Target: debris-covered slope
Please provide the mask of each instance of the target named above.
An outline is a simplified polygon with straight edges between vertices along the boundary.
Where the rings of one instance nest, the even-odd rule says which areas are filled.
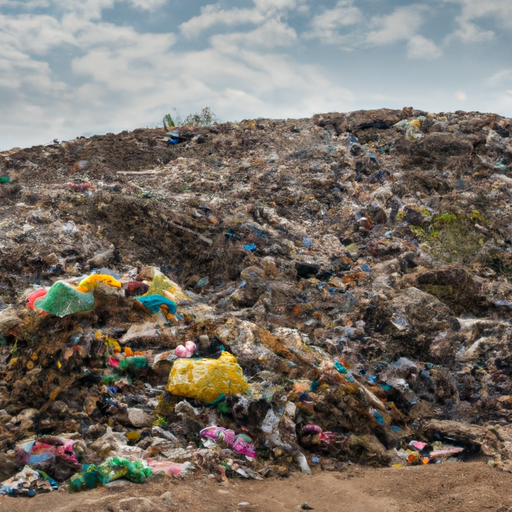
[[[300,120],[253,120],[202,128],[181,128],[170,144],[163,130],[138,130],[0,153],[0,205],[0,333],[2,341],[0,395],[0,470],[7,478],[20,468],[13,451],[17,443],[32,436],[66,434],[81,443],[80,462],[101,462],[109,452],[130,458],[193,461],[199,468],[255,476],[318,465],[331,470],[347,459],[383,464],[438,460],[435,443],[448,442],[463,449],[462,457],[481,455],[506,465],[512,393],[510,336],[512,217],[511,201],[512,121],[493,114],[465,113],[434,114],[410,109],[323,114]],[[172,350],[194,340],[196,357],[217,359],[223,351],[233,354],[249,385],[245,394],[225,393],[211,404],[164,388],[175,361]],[[59,317],[26,307],[27,296],[60,280],[75,285],[93,273],[112,276],[123,288],[102,285],[86,291],[94,296],[94,309]],[[202,443],[199,432],[212,424],[248,434],[259,456],[245,466],[235,460],[243,451],[214,451],[211,440]],[[164,297],[164,289],[179,307],[176,315],[151,312],[137,299],[137,281]],[[415,439],[428,444],[420,450],[408,445]]]

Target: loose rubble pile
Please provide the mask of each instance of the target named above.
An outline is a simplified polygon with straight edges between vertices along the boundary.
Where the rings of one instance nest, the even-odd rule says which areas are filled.
[[[64,486],[76,492],[124,478],[139,484],[155,474],[258,478],[298,471],[337,470],[349,462],[398,466],[475,459],[503,468],[512,468],[512,380],[511,376],[512,244],[512,120],[491,114],[457,112],[439,115],[407,108],[317,115],[310,119],[281,121],[260,119],[200,128],[179,128],[166,135],[164,130],[146,129],[0,153],[0,493],[27,496]]]

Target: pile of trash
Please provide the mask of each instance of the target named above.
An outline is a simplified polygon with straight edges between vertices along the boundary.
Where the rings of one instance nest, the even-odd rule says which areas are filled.
[[[81,491],[124,479],[140,484],[160,472],[173,477],[206,474],[218,479],[287,476],[292,471],[342,470],[349,462],[394,467],[475,460],[512,470],[512,353],[511,348],[512,270],[512,121],[493,114],[456,112],[436,114],[406,108],[324,114],[301,120],[249,120],[210,127],[138,130],[0,153],[0,495],[29,496],[59,488]]]

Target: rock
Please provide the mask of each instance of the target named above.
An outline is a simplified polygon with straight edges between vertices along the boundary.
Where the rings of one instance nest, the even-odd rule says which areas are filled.
[[[114,254],[114,245],[111,245],[108,249],[95,255],[87,261],[87,265],[88,265],[92,268],[100,268],[104,266],[113,258]]]
[[[13,328],[21,322],[21,320],[17,314],[15,309],[11,307],[0,311],[0,335],[5,336],[7,332]]]
[[[150,415],[139,409],[133,408],[127,408],[127,418],[130,425],[137,428],[151,427],[154,421],[153,415]]]
[[[392,302],[391,308],[395,319],[401,318],[405,319],[405,322],[396,320],[397,328],[400,329],[400,326],[420,332],[426,332],[433,333],[448,330],[458,330],[460,326],[458,321],[447,306],[434,297],[414,287],[409,287],[397,295]]]
[[[206,335],[200,335],[198,339],[200,348],[202,350],[207,350],[209,347],[211,343],[209,337]]]
[[[172,491],[167,491],[161,495],[160,498],[164,503],[171,503],[173,500],[173,493],[170,492]]]

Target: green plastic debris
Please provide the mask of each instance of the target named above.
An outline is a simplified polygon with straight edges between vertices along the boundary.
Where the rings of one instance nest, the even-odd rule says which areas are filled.
[[[143,356],[135,356],[131,357],[128,357],[120,361],[119,368],[123,370],[143,368],[146,368],[148,365],[147,359]]]
[[[0,176],[0,183],[4,183],[8,184],[12,183],[10,181],[10,178],[7,176]]]
[[[148,291],[143,295],[147,296],[154,295],[161,295],[173,301],[186,300],[190,300],[190,299],[177,283],[176,283],[160,272],[155,272]]]
[[[35,307],[52,314],[61,317],[76,313],[85,312],[90,312],[94,306],[94,296],[90,293],[81,292],[70,285],[61,281],[58,281],[52,285],[45,296],[38,299],[34,302]]]
[[[164,295],[164,291],[168,290],[172,285],[172,281],[163,274],[159,273],[154,276],[152,280],[149,288],[145,296],[152,295]]]
[[[102,384],[108,385],[112,385],[113,384],[117,381],[121,379],[122,377],[118,375],[104,375],[101,380]]]
[[[143,460],[130,461],[124,458],[115,457],[108,459],[99,465],[93,464],[83,466],[83,470],[73,476],[70,480],[69,487],[71,491],[80,491],[97,487],[119,479],[124,478],[132,482],[139,483],[144,483],[147,478],[153,475],[151,468]]]

